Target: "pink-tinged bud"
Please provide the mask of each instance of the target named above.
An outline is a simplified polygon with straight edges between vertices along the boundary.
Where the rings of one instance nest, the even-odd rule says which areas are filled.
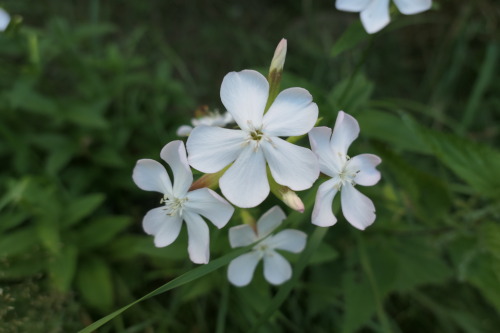
[[[287,48],[287,40],[283,38],[278,45],[275,51],[274,56],[271,63],[269,71],[270,73],[273,71],[282,72],[283,70],[284,65],[286,56]]]
[[[283,195],[282,199],[285,204],[291,208],[301,213],[303,213],[305,208],[304,209],[304,205],[302,201],[295,192],[289,189]]]

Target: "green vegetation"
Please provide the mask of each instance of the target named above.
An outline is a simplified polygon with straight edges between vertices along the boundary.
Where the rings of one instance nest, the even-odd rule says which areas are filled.
[[[356,15],[336,11],[332,1],[122,1],[5,0],[0,3],[17,22],[0,35],[0,332],[75,332],[166,284],[162,293],[137,304],[98,330],[104,332],[455,332],[475,333],[496,332],[500,324],[500,81],[500,5],[494,0],[435,0],[433,10],[418,15],[393,17],[392,23],[378,34],[366,35]],[[165,248],[155,248],[151,237],[142,232],[141,219],[148,210],[158,205],[159,195],[138,190],[130,176],[138,158],[158,159],[161,148],[175,137],[176,128],[189,122],[200,104],[222,109],[218,89],[225,73],[253,68],[266,73],[275,48],[282,36],[289,42],[281,87],[302,86],[310,91],[319,107],[322,126],[332,126],[340,109],[358,118],[362,130],[350,153],[371,152],[381,156],[382,181],[376,186],[362,189],[377,206],[377,221],[363,233],[353,228],[343,218],[331,229],[316,228],[309,222],[316,189],[298,193],[307,207],[303,215],[288,209],[285,225],[306,231],[310,238],[303,254],[289,256],[295,276],[281,287],[270,286],[258,271],[249,287],[237,288],[228,284],[224,265],[235,255],[229,247],[226,229],[211,228],[211,263],[198,268],[188,260],[185,229],[175,243]],[[228,226],[239,225],[248,212],[255,218],[280,201],[270,197],[263,205],[244,212],[238,208]],[[306,137],[297,142],[308,146]]]

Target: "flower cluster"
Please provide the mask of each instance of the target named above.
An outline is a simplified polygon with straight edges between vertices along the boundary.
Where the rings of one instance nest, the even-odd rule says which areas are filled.
[[[167,246],[177,239],[184,221],[187,227],[189,257],[195,263],[208,263],[210,256],[208,227],[204,219],[211,221],[219,229],[229,222],[234,211],[232,204],[241,208],[256,207],[267,198],[273,186],[279,186],[283,195],[282,200],[301,211],[305,208],[295,192],[311,188],[321,174],[330,178],[319,186],[312,216],[312,224],[324,227],[334,225],[337,220],[332,211],[332,201],[337,192],[341,192],[342,211],[347,221],[357,228],[363,230],[375,221],[375,209],[372,201],[358,191],[355,185],[370,186],[379,182],[380,172],[375,169],[381,161],[379,157],[369,154],[363,154],[350,158],[346,152],[359,133],[359,125],[353,117],[340,110],[333,130],[327,127],[314,127],[318,119],[318,108],[309,92],[302,88],[289,88],[278,93],[275,78],[282,74],[273,71],[282,70],[287,43],[282,41],[272,62],[270,80],[254,70],[228,73],[223,80],[220,95],[230,119],[234,119],[239,129],[225,129],[211,117],[194,124],[185,147],[182,141],[169,142],[161,151],[160,156],[170,166],[174,179],[173,183],[163,165],[151,159],[138,160],[133,173],[133,180],[141,189],[161,193],[160,207],[150,210],[143,219],[143,227],[146,233],[154,236],[154,242],[157,247]],[[229,237],[231,248],[251,246],[251,251],[235,259],[229,265],[227,279],[237,287],[249,284],[259,261],[263,260],[264,276],[269,283],[276,285],[292,278],[291,266],[278,251],[301,252],[306,244],[306,234],[299,230],[286,229],[273,234],[286,217],[282,209],[276,206],[265,213],[256,223],[252,222],[230,228]],[[206,187],[194,186],[191,167],[212,176],[225,198]],[[312,150],[293,144],[284,138],[309,135]]]

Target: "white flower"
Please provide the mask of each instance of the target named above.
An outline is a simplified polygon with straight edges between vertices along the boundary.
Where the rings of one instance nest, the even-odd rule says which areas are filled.
[[[390,0],[336,0],[336,8],[339,10],[351,12],[360,12],[361,21],[366,31],[371,34],[375,33],[382,29],[390,22],[389,5]],[[432,5],[432,0],[393,0],[400,12],[406,15],[416,14],[430,9]]]
[[[201,117],[196,118],[192,118],[191,121],[192,126],[186,125],[181,125],[175,133],[179,136],[189,136],[194,127],[202,125],[224,127],[229,124],[234,123],[234,119],[230,113],[226,111],[226,112],[222,114],[217,110],[213,110],[215,111],[210,112],[206,115]]]
[[[230,262],[227,275],[230,282],[237,286],[245,286],[251,282],[255,269],[259,261],[263,258],[264,264],[264,276],[269,283],[276,285],[280,284],[291,278],[292,274],[292,270],[290,265],[286,259],[274,250],[283,250],[295,253],[299,253],[304,249],[306,242],[306,233],[297,230],[287,229],[281,231],[274,235],[270,235],[274,229],[276,229],[286,217],[283,211],[278,206],[274,206],[258,220],[255,231],[250,225],[242,225],[230,228],[229,233],[229,239],[232,248],[246,246],[251,244],[260,240],[253,248],[251,252],[241,255]]]
[[[0,8],[0,31],[4,31],[7,27],[9,24],[11,19],[10,16],[4,9]]]
[[[295,191],[310,188],[319,175],[317,160],[311,150],[292,144],[278,137],[296,136],[306,134],[315,124],[318,114],[317,105],[312,102],[312,97],[307,90],[300,88],[289,88],[280,93],[264,116],[264,110],[267,102],[269,87],[268,81],[258,72],[251,70],[245,70],[240,72],[232,72],[226,75],[221,86],[221,99],[226,108],[234,118],[240,129],[227,129],[216,127],[203,126],[196,127],[188,138],[187,147],[189,154],[189,162],[194,168],[206,173],[214,173],[233,163],[220,179],[219,184],[222,192],[229,201],[240,207],[253,207],[261,203],[268,195],[270,190],[266,170],[267,163],[273,177],[277,183],[288,187]]]
[[[212,190],[204,188],[188,192],[193,180],[192,172],[187,162],[185,147],[182,141],[174,141],[167,144],[161,151],[161,157],[171,168],[175,179],[172,185],[168,174],[162,164],[150,159],[143,159],[138,161],[133,172],[133,179],[139,188],[148,191],[155,191],[163,194],[162,202],[164,206],[150,210],[143,219],[143,227],[146,233],[154,236],[154,242],[157,247],[163,247],[171,244],[179,235],[183,220],[186,222],[189,240],[188,250],[190,258],[194,263],[207,263],[209,259],[209,232],[208,227],[201,216],[203,216],[219,228],[225,226],[234,212],[234,208],[225,200]]]
[[[370,154],[363,154],[350,158],[347,154],[348,147],[357,137],[359,133],[359,123],[351,116],[340,110],[333,132],[329,127],[316,127],[309,134],[312,149],[318,157],[321,172],[332,178],[319,186],[312,217],[312,223],[321,226],[331,226],[337,221],[332,211],[332,205],[333,199],[337,192],[341,190],[341,204],[343,213],[348,222],[357,228],[363,230],[375,221],[375,208],[371,200],[356,189],[354,185],[370,186],[374,185],[380,180],[381,174],[375,167],[382,161],[378,156]]]

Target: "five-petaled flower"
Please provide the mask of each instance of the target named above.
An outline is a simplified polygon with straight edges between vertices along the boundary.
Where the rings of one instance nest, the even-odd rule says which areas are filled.
[[[366,31],[371,34],[375,33],[382,29],[390,22],[389,5],[390,0],[336,0],[336,8],[339,10],[351,12],[360,12],[361,21]],[[393,0],[400,12],[406,15],[416,14],[430,9],[432,5],[432,0]]]
[[[374,222],[376,216],[373,202],[353,186],[357,184],[367,186],[375,185],[381,178],[380,172],[375,167],[382,161],[378,156],[371,154],[362,154],[351,158],[346,154],[350,145],[357,137],[359,133],[359,123],[351,116],[340,110],[333,132],[329,127],[318,127],[311,130],[309,136],[312,149],[318,157],[321,172],[332,178],[319,186],[312,217],[312,223],[321,226],[332,226],[337,220],[332,211],[332,205],[333,199],[337,192],[341,190],[341,203],[343,214],[348,222],[357,228],[363,230]]]
[[[163,247],[171,244],[179,235],[183,220],[186,222],[189,240],[188,250],[190,258],[194,263],[207,263],[209,259],[209,228],[201,216],[206,218],[219,228],[225,226],[234,212],[234,208],[225,200],[212,190],[204,188],[188,192],[193,180],[193,176],[187,161],[185,146],[182,141],[174,141],[167,144],[162,150],[160,156],[171,168],[175,179],[172,183],[164,166],[155,160],[147,159],[142,159],[137,162],[133,172],[133,179],[139,188],[148,191],[155,191],[163,194],[162,200],[163,206],[149,211],[143,219],[143,227],[146,233],[154,236],[154,242],[157,247]]]
[[[277,228],[286,217],[284,213],[279,206],[274,206],[259,219],[256,225],[256,229],[246,224],[230,228],[229,233],[229,239],[232,248],[247,246],[258,241],[251,251],[236,258],[230,262],[227,273],[228,278],[231,283],[237,286],[245,286],[251,282],[255,269],[260,260],[263,259],[264,265],[264,275],[267,281],[272,284],[279,285],[292,277],[292,270],[288,261],[280,254],[275,250],[283,250],[295,253],[299,253],[304,249],[306,242],[306,234],[301,231],[289,229],[283,230],[271,236],[272,231]]]
[[[221,86],[221,98],[224,105],[234,118],[240,129],[227,129],[202,125],[194,128],[186,143],[189,156],[189,162],[192,167],[206,173],[214,173],[233,163],[219,180],[219,185],[224,196],[234,204],[240,207],[253,207],[258,205],[268,196],[270,189],[266,169],[267,163],[275,181],[296,191],[310,188],[319,175],[318,161],[311,150],[287,142],[279,137],[297,136],[308,133],[314,125],[318,116],[318,109],[316,104],[312,102],[312,97],[307,90],[300,88],[290,88],[283,91],[278,95],[268,111],[264,114],[269,92],[269,84],[264,76],[254,70],[246,70],[239,72],[232,72],[226,75]]]

